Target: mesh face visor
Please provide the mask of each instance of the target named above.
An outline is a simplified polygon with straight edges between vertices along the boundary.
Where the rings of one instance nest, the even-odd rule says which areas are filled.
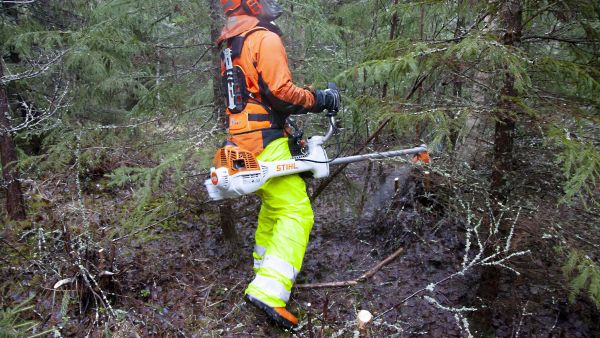
[[[273,21],[280,17],[282,15],[283,11],[282,7],[278,4],[276,0],[259,0],[261,7],[261,12],[256,16],[260,19],[268,22]]]

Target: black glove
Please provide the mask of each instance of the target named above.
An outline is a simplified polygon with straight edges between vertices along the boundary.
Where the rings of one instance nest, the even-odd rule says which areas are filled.
[[[339,92],[335,86],[336,85],[330,85],[328,89],[323,90],[319,90],[315,92],[315,97],[316,103],[312,110],[314,112],[321,112],[326,109],[331,113],[335,114],[339,111],[340,105],[341,100]]]

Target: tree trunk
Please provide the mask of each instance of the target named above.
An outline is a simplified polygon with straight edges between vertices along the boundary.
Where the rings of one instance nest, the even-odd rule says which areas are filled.
[[[501,93],[501,97],[496,114],[495,130],[494,135],[494,153],[491,177],[491,185],[492,197],[496,202],[505,203],[510,193],[510,188],[507,183],[507,179],[513,169],[513,149],[515,133],[517,107],[512,99],[518,95],[514,86],[515,78],[507,72]],[[502,44],[509,46],[519,46],[521,41],[522,31],[522,5],[520,0],[510,0],[505,3],[503,11],[501,13],[501,19],[505,28],[502,38]]]
[[[458,15],[454,34],[454,38],[460,38],[464,33],[465,21],[465,17],[463,13],[462,15],[463,0],[457,0]],[[457,101],[459,100],[462,95],[463,89],[463,79],[459,76],[455,76],[453,80],[453,94]],[[456,126],[450,125],[450,142],[451,150],[455,153],[459,134],[459,130]],[[451,122],[456,118],[456,112],[448,112],[447,115]],[[457,67],[456,71],[460,74],[463,72],[464,66],[460,63]]]
[[[216,46],[214,46],[211,53],[212,57],[213,69],[212,73],[213,77],[213,90],[214,102],[213,115],[220,125],[226,129],[226,121],[222,96],[220,66],[221,68],[220,49]],[[231,200],[224,200],[219,207],[220,221],[220,226],[222,230],[223,238],[230,243],[233,248],[238,241],[238,237],[235,227],[233,206]],[[220,30],[222,26],[222,21],[219,14],[221,10],[220,4],[218,0],[210,0],[210,32],[212,42],[216,42],[220,34]]]
[[[514,78],[507,72],[501,92],[502,96],[497,106],[494,136],[494,148],[491,179],[491,192],[493,201],[505,203],[511,190],[507,184],[507,178],[512,170],[512,158],[515,132],[517,108],[512,99],[518,94],[514,87]],[[500,19],[503,30],[501,41],[508,46],[518,46],[520,42],[522,26],[521,24],[522,10],[521,0],[509,0],[504,3],[500,13]],[[480,281],[477,296],[489,304],[493,304],[498,297],[499,285],[503,277],[503,272],[498,266],[489,266],[483,270]],[[489,306],[475,314],[475,324],[481,331],[483,335],[493,334],[493,308]],[[493,254],[493,245],[507,237],[510,226],[508,222],[501,222],[498,233],[492,235],[488,241],[490,245],[486,248],[486,255]],[[495,203],[493,207],[495,215],[500,213],[496,210],[499,204]],[[500,307],[494,311],[503,311]]]
[[[212,68],[213,88],[214,106],[213,111],[213,115],[218,122],[225,128],[226,124],[224,111],[222,103],[222,96],[220,66],[221,66],[220,55],[220,50],[217,46],[213,46],[211,54],[213,66]],[[215,0],[210,0],[210,34],[211,42],[215,43],[220,35],[220,30],[222,26],[222,20],[219,14],[221,10],[219,1]]]
[[[422,3],[420,6],[419,29],[419,39],[421,42],[425,41],[425,7]],[[417,89],[416,94],[417,92],[417,98],[416,102],[421,106],[424,92],[423,82],[427,79],[427,75],[425,73],[420,81],[417,77],[416,83],[418,83]],[[414,143],[417,144],[421,143],[421,134],[422,130],[421,121],[417,120],[415,126]]]
[[[394,40],[395,38],[396,33],[399,21],[397,11],[394,10],[391,20],[389,38],[390,41]],[[387,96],[388,90],[388,83],[387,81],[383,83],[382,90],[382,94],[381,96],[384,100]],[[394,0],[393,3],[394,6],[398,4],[398,0]]]
[[[394,10],[391,21],[391,24],[389,38],[390,41],[395,39],[397,30],[398,28],[399,21],[398,14],[396,10]],[[393,3],[394,6],[397,6],[399,1],[398,0],[394,0]]]
[[[465,0],[457,0],[457,5],[458,11],[457,18],[454,35],[454,38],[457,39],[463,36],[465,27],[465,17],[462,12],[463,2]],[[463,80],[458,76],[456,76],[453,81],[453,93],[458,99],[462,94],[462,90]],[[457,71],[462,74],[463,69],[463,65],[459,65]]]
[[[9,218],[13,220],[24,220],[26,215],[23,195],[19,179],[19,173],[16,164],[18,160],[16,148],[10,132],[11,127],[8,117],[9,116],[7,91],[5,86],[0,85],[0,157],[2,168],[3,179],[6,186],[6,207]],[[3,77],[3,65],[0,61],[0,77]],[[6,227],[4,230],[9,231]]]

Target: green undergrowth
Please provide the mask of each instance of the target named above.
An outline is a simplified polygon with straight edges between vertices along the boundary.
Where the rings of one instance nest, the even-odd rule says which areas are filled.
[[[569,299],[571,302],[575,302],[576,298],[583,293],[593,302],[598,309],[600,309],[600,268],[591,258],[581,251],[575,250],[572,249],[565,264],[562,269],[565,276],[569,281],[569,286],[570,290],[569,295]]]
[[[25,320],[22,318],[27,312],[31,311],[34,307],[31,303],[34,297],[30,297],[22,302],[11,307],[7,307],[0,310],[0,338],[19,337],[39,337],[46,336],[55,330],[53,329],[41,332],[36,332],[35,328],[38,326],[38,322],[30,320]]]

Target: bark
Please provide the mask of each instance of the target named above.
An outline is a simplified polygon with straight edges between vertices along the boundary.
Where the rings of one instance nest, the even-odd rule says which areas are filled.
[[[218,122],[225,128],[226,127],[225,114],[223,107],[223,96],[221,87],[220,60],[220,49],[216,45],[212,48],[211,52],[213,67],[212,66],[213,89],[214,104],[213,115]],[[221,10],[220,2],[216,0],[210,0],[210,35],[212,43],[216,42],[219,36],[222,25],[222,21],[220,14]]]
[[[391,41],[395,39],[398,26],[399,22],[398,15],[397,11],[394,11],[391,20],[390,29],[389,40]],[[388,87],[388,83],[387,81],[383,83],[382,92],[382,98],[386,98],[387,97]],[[396,6],[398,4],[398,0],[394,0],[392,5]]]
[[[454,38],[460,38],[464,33],[465,23],[465,19],[464,14],[461,13],[461,9],[463,5],[463,0],[457,0],[458,15],[454,34]],[[460,76],[456,76],[453,80],[453,94],[458,101],[462,95],[463,89],[463,81]],[[459,132],[455,126],[451,126],[450,135],[450,140],[452,152],[456,150]],[[464,67],[462,64],[458,64],[456,70],[459,74],[463,72]],[[451,121],[455,119],[456,113],[452,112],[448,112],[448,117]]]
[[[8,117],[9,112],[8,107],[8,98],[5,86],[0,85],[0,157],[3,177],[6,193],[6,202],[7,214],[11,220],[24,220],[26,215],[23,195],[19,179],[19,173],[18,168],[14,165],[18,162],[16,147],[10,132],[11,127]],[[0,61],[0,77],[3,77],[3,65]],[[6,227],[4,231],[10,231]]]
[[[491,180],[492,199],[496,202],[506,203],[510,190],[506,180],[513,169],[512,160],[516,121],[517,108],[511,99],[518,94],[514,87],[514,78],[507,72],[501,93],[502,97],[498,103],[495,114],[494,147]],[[500,13],[500,18],[503,30],[501,37],[502,43],[508,46],[519,46],[522,28],[522,5],[520,0],[509,0],[504,3]],[[494,303],[498,297],[499,291],[499,285],[503,276],[503,272],[498,266],[490,266],[483,270],[480,281],[477,296],[489,304]],[[493,311],[491,306],[475,314],[475,324],[484,335],[494,334],[493,321]],[[492,254],[492,245],[507,237],[510,226],[508,222],[502,222],[499,227],[499,231],[487,241],[491,244],[486,249],[486,255]],[[500,212],[494,210],[495,215]],[[496,209],[498,204],[494,203]]]
[[[494,153],[491,177],[491,184],[492,196],[495,201],[503,203],[508,199],[510,192],[510,188],[507,183],[507,180],[513,170],[513,153],[517,112],[518,108],[515,104],[513,100],[518,94],[514,86],[515,80],[513,76],[507,73],[505,78],[500,100],[496,114],[496,119],[494,137]],[[522,6],[520,0],[512,0],[506,2],[504,10],[501,14],[503,23],[505,30],[502,37],[502,41],[504,45],[516,47],[520,46],[522,33]]]
[[[221,66],[220,53],[220,49],[216,46],[214,46],[211,53],[213,66],[212,68],[214,104],[213,115],[220,125],[226,129],[226,122],[222,96],[220,68]],[[225,199],[219,207],[220,221],[220,226],[222,230],[223,238],[230,243],[232,248],[235,248],[235,245],[238,241],[238,236],[235,227],[235,215],[233,207],[233,202]],[[221,9],[219,0],[210,0],[210,27],[211,41],[216,42],[220,34],[220,30],[222,26],[222,20],[220,15]]]
[[[459,38],[464,34],[465,24],[465,19],[464,14],[460,13],[460,10],[463,5],[463,0],[457,0],[457,6],[459,10],[454,35],[455,39]],[[453,83],[454,95],[459,98],[462,94],[463,80],[459,77],[455,77]],[[458,65],[458,72],[462,74],[463,65]]]
[[[425,8],[422,3],[420,6],[419,31],[419,37],[420,41],[425,41]],[[421,105],[423,97],[424,91],[423,87],[423,83],[428,76],[425,74],[422,79],[418,81],[419,85],[417,87],[417,98],[416,102]],[[414,143],[417,144],[421,142],[421,134],[422,130],[421,121],[417,119],[415,126]]]
[[[424,24],[425,16],[425,9],[424,5],[421,5],[420,8],[419,28],[419,36],[421,41],[425,40],[424,39],[424,28],[425,22]]]
[[[396,33],[398,28],[399,20],[397,11],[394,11],[393,15],[392,15],[390,31],[389,40],[394,40],[396,36]],[[394,0],[393,3],[394,6],[398,5],[399,0]]]

